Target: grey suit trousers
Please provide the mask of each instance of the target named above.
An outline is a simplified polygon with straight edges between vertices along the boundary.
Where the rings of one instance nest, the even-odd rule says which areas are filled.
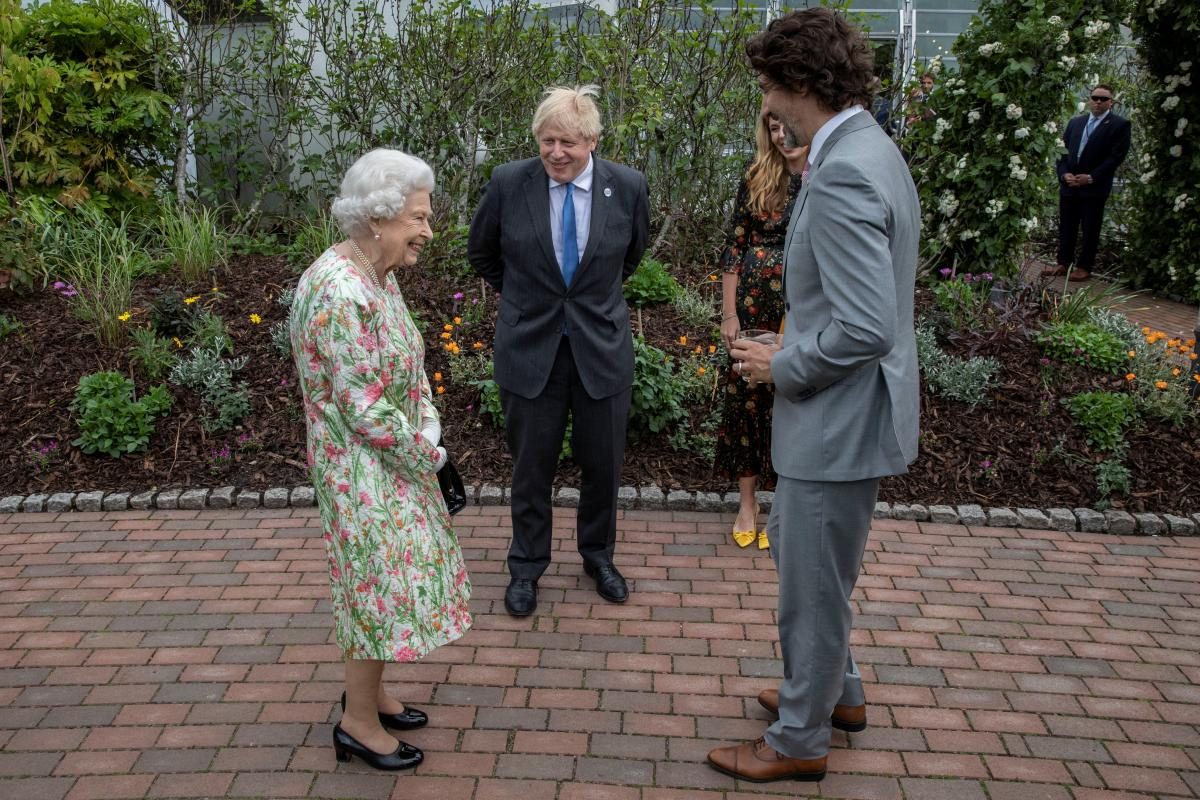
[[[795,758],[812,759],[827,755],[832,732],[831,717],[835,705],[862,705],[865,701],[861,680],[849,647],[852,618],[850,598],[858,578],[878,492],[879,478],[840,482],[806,481],[779,476],[768,524],[771,552],[777,566],[779,587],[778,619],[785,677],[780,686],[780,717],[764,734],[769,745],[779,752]]]

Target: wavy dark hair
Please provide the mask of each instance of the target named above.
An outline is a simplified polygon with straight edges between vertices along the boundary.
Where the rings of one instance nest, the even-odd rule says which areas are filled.
[[[745,48],[752,68],[771,82],[789,91],[807,90],[824,109],[836,112],[856,103],[868,107],[880,83],[874,74],[873,52],[864,36],[841,15],[825,7],[815,7],[792,12],[771,22],[767,28],[747,41]]]

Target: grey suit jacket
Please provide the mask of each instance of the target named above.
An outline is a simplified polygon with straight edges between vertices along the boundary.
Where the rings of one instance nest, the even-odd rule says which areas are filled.
[[[818,481],[851,481],[905,472],[917,453],[919,405],[918,369],[913,320],[914,286],[920,228],[919,198],[901,152],[865,111],[843,122],[827,139],[796,202],[785,243],[785,327],[782,349],[772,357],[771,372],[776,386],[772,427],[772,457],[775,470],[787,478]]]
[[[637,269],[646,246],[649,226],[647,182],[641,172],[594,157],[591,212],[588,242],[570,287],[565,284],[554,252],[551,235],[548,178],[539,157],[497,166],[472,223],[468,243],[468,258],[476,272],[501,294],[495,335],[494,378],[501,387],[530,400],[543,391],[566,324],[573,357],[587,395],[599,399],[611,396],[632,386],[634,364],[629,309],[622,293],[622,282]]]

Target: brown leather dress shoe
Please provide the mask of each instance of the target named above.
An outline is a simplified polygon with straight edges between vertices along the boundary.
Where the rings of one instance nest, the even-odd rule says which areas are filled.
[[[792,758],[777,752],[762,737],[751,743],[715,749],[708,754],[708,762],[716,770],[740,779],[761,783],[781,780],[820,781],[825,777],[827,758],[807,759]]]
[[[857,706],[841,705],[836,705],[831,717],[833,727],[848,732],[861,732],[867,727],[866,716],[866,704]],[[774,714],[778,715],[779,703],[779,691],[772,689],[766,689],[759,693],[758,701],[762,707]]]

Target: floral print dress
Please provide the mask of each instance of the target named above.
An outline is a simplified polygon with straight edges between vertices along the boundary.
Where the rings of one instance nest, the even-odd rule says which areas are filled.
[[[745,179],[739,185],[729,234],[720,261],[723,271],[737,273],[736,308],[740,328],[779,331],[784,320],[784,299],[782,294],[783,246],[794,203],[801,186],[800,176],[793,176],[790,182],[786,204],[781,212],[770,214],[750,212],[749,193]],[[765,488],[775,485],[775,475],[770,458],[771,440],[770,431],[773,400],[772,385],[765,383],[752,387],[732,370],[732,359],[723,369],[721,378],[722,404],[714,467],[717,475],[728,480],[751,475],[763,476]]]
[[[392,274],[380,294],[346,257],[330,248],[301,276],[290,312],[290,339],[302,390],[307,426],[307,457],[321,515],[328,558],[336,639],[347,658],[411,662],[462,636],[472,624],[468,604],[471,588],[458,542],[434,472],[438,453],[419,433],[422,417],[437,417],[423,363],[424,345]]]

